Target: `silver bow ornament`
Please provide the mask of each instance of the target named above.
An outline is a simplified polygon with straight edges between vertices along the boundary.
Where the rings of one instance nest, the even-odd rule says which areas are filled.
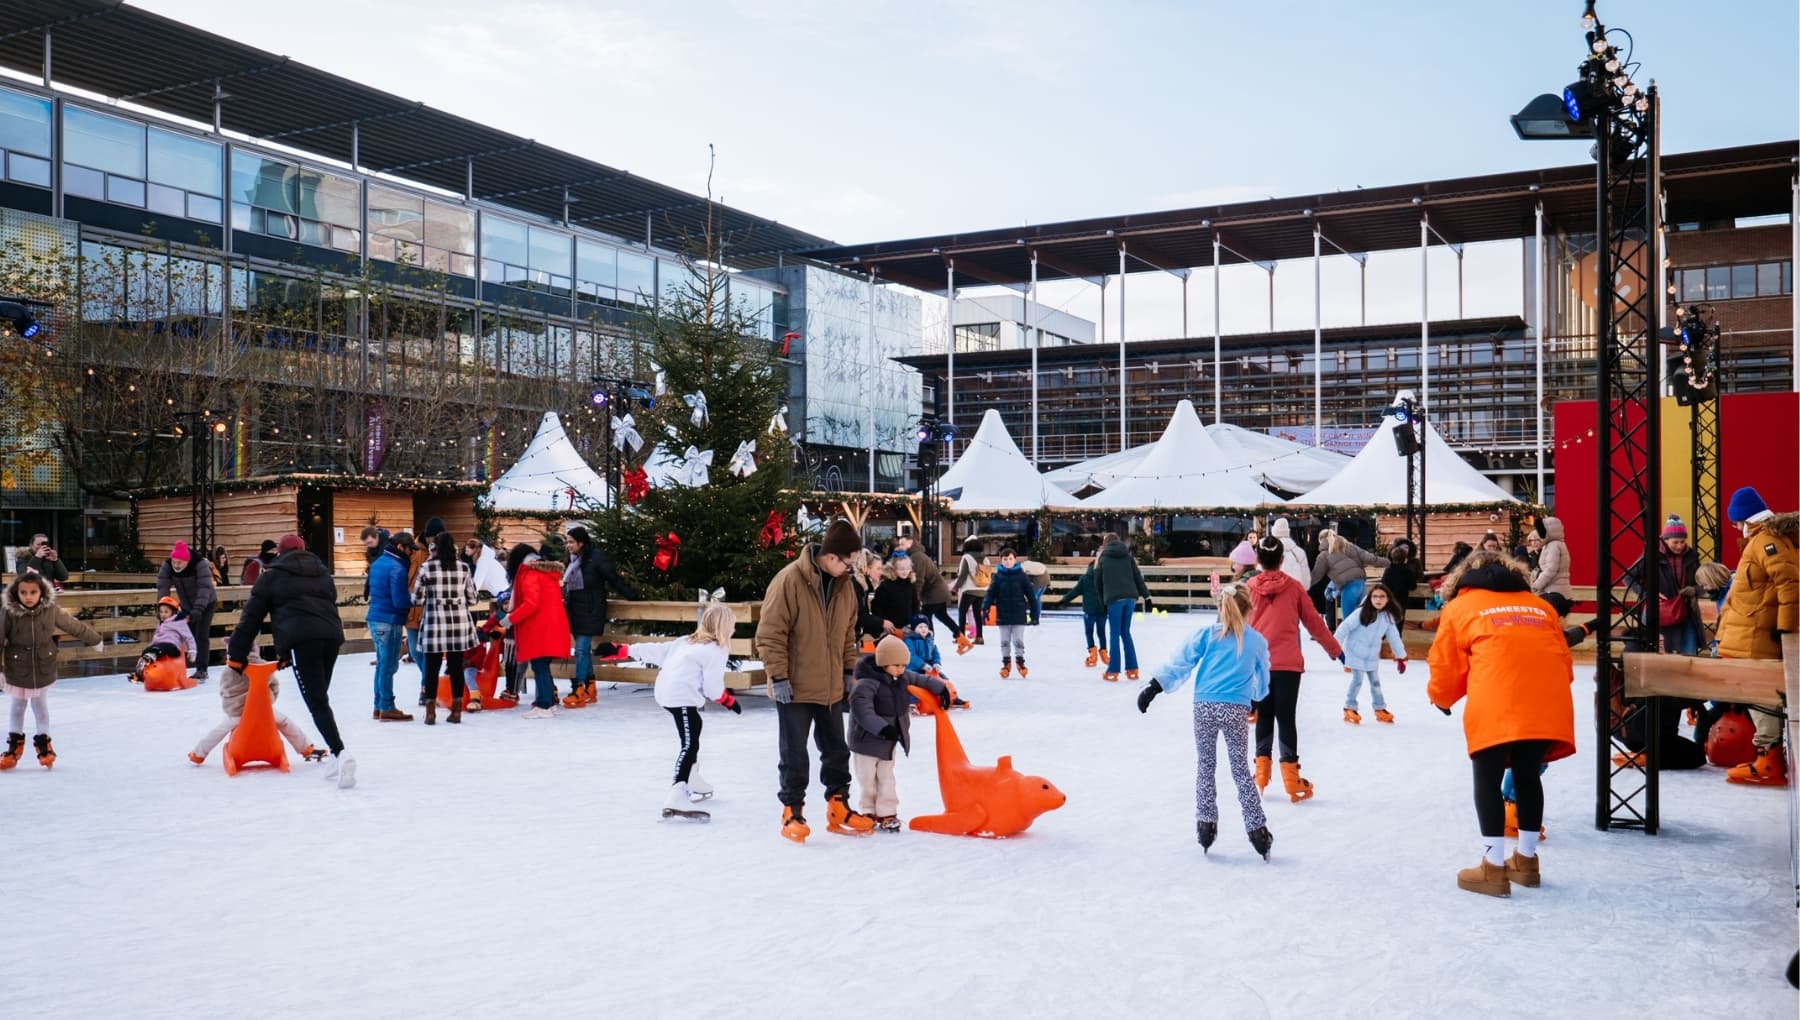
[[[690,445],[686,451],[680,467],[676,474],[676,481],[689,487],[704,487],[710,483],[709,468],[714,455],[711,449],[703,452]]]
[[[757,444],[754,440],[740,442],[729,463],[729,469],[732,474],[740,478],[747,477],[755,472],[757,468],[754,456]]]
[[[611,424],[613,435],[613,445],[616,450],[623,450],[628,444],[634,453],[640,451],[645,443],[635,427],[635,423],[632,415],[628,414],[622,417],[612,417]]]
[[[787,419],[788,409],[787,405],[783,405],[771,417],[767,431],[771,435],[787,434],[789,430]]]
[[[707,419],[707,400],[703,390],[683,396],[684,402],[692,409],[691,420],[695,426],[704,425]]]
[[[660,364],[653,360],[649,363],[653,373],[654,396],[660,396],[667,392],[666,372]]]

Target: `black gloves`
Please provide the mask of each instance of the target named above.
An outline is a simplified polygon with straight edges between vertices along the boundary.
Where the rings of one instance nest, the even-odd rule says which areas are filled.
[[[1163,689],[1157,679],[1153,677],[1140,692],[1137,699],[1137,705],[1141,714],[1146,713],[1149,706],[1153,700]]]
[[[1154,607],[1153,601],[1149,596],[1145,596],[1143,600],[1143,611],[1147,614],[1153,611]]]
[[[886,740],[893,741],[899,741],[901,734],[898,724],[894,722],[889,722],[881,731],[879,736]]]

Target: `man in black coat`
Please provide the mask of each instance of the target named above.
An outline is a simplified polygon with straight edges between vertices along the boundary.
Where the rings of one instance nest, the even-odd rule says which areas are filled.
[[[227,654],[227,667],[242,671],[265,621],[269,621],[278,662],[291,662],[299,688],[316,727],[333,754],[326,777],[337,779],[341,789],[354,786],[355,762],[346,751],[329,702],[329,688],[338,655],[344,641],[344,630],[338,613],[336,584],[324,563],[306,549],[300,537],[289,534],[279,540],[276,559],[265,568],[255,584],[231,636]]]
[[[617,572],[609,556],[593,542],[584,526],[574,526],[566,536],[571,566],[565,571],[563,584],[565,605],[573,640],[575,685],[579,688],[593,683],[592,655],[594,638],[605,633],[608,619],[607,590],[609,585],[629,600],[638,600],[638,594]]]

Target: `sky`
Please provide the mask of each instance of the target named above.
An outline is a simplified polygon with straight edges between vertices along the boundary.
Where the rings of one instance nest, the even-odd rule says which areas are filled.
[[[139,6],[398,94],[694,192],[704,189],[709,142],[718,150],[715,192],[732,205],[839,242],[851,243],[1385,185],[1582,162],[1584,144],[1519,142],[1506,119],[1533,96],[1570,82],[1585,48],[1574,0],[1470,2],[1288,0],[1284,3],[877,0],[692,0],[681,5],[568,0],[493,0],[311,0],[304,5],[236,0],[132,0]],[[1749,0],[1713,7],[1690,0],[1600,0],[1600,18],[1640,39],[1638,80],[1662,86],[1665,152],[1800,138],[1800,20],[1793,0]],[[1464,267],[1466,315],[1519,312],[1519,245],[1469,250]],[[1417,253],[1371,263],[1369,322],[1418,318]],[[1179,334],[1180,283],[1150,274],[1131,278],[1128,337]],[[1223,278],[1225,332],[1268,328],[1267,277],[1252,268]],[[1311,266],[1287,265],[1276,273],[1277,329],[1312,325]],[[1327,326],[1358,321],[1357,272],[1342,258],[1326,268]],[[1446,251],[1433,257],[1432,318],[1451,317],[1456,307],[1456,258]],[[1094,286],[1046,287],[1043,301],[1091,319],[1099,309]],[[1197,274],[1188,298],[1191,332],[1211,332],[1211,281]]]

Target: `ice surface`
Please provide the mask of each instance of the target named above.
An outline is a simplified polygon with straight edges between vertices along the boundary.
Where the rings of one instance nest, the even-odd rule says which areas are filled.
[[[360,773],[354,791],[321,781],[315,763],[225,778],[217,755],[198,769],[183,756],[218,715],[217,686],[150,695],[116,677],[63,681],[51,693],[60,761],[50,773],[28,761],[0,778],[7,941],[0,990],[22,1015],[436,1017],[937,1015],[964,1016],[1792,1016],[1796,998],[1780,975],[1795,944],[1783,791],[1728,786],[1718,770],[1663,775],[1662,835],[1594,830],[1590,668],[1577,678],[1580,755],[1550,768],[1543,887],[1497,901],[1456,890],[1453,873],[1478,857],[1461,727],[1423,703],[1424,669],[1383,676],[1397,726],[1340,722],[1345,673],[1312,645],[1300,707],[1300,757],[1318,797],[1292,806],[1273,784],[1264,802],[1276,840],[1271,864],[1251,853],[1222,767],[1219,841],[1206,859],[1194,841],[1191,717],[1185,691],[1135,712],[1136,684],[1108,685],[1084,668],[1079,616],[1053,616],[1027,634],[1031,679],[998,680],[996,644],[946,663],[973,709],[954,718],[977,764],[1011,753],[1019,769],[1051,778],[1069,799],[1020,838],[995,842],[907,832],[856,839],[826,834],[820,789],[812,789],[813,840],[798,847],[778,837],[774,710],[749,697],[743,715],[707,711],[700,766],[717,789],[710,826],[660,821],[677,745],[673,724],[644,688],[601,689],[599,705],[538,722],[514,712],[473,715],[461,726],[371,722],[368,652],[342,658],[332,698]],[[912,756],[898,767],[902,817],[938,810],[931,725],[921,719]],[[1202,617],[1137,618],[1145,676]],[[313,729],[287,673],[278,707]],[[417,672],[403,665],[398,688],[411,691]]]

